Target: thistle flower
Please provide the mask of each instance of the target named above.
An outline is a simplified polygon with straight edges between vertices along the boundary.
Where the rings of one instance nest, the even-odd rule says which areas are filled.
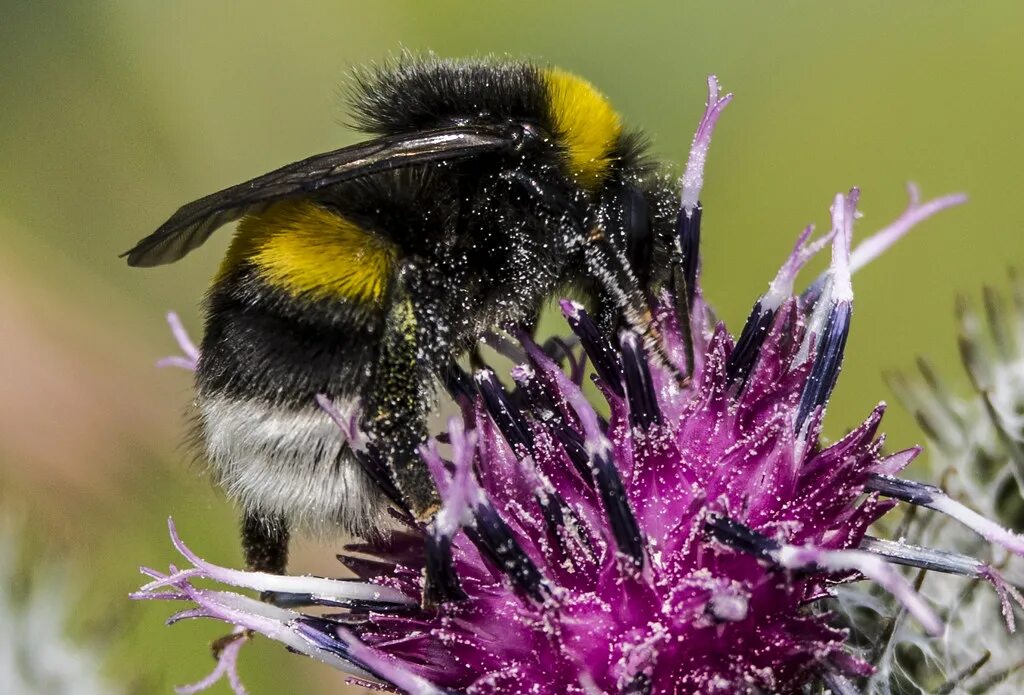
[[[924,218],[964,199],[953,195],[921,205],[913,188],[910,207],[896,222],[850,251],[859,191],[834,197],[831,231],[811,242],[812,227],[804,232],[736,339],[712,319],[700,289],[700,189],[712,130],[730,96],[719,98],[717,81],[710,77],[708,102],[683,179],[673,286],[655,299],[644,335],[625,329],[612,341],[601,334],[582,306],[565,300],[560,306],[584,353],[561,347],[552,355],[519,332],[522,363],[511,372],[516,389],[507,391],[489,369],[476,373],[474,390],[461,398],[462,418],[450,421],[443,443],[434,439],[421,449],[444,504],[427,525],[395,511],[396,531],[386,539],[351,545],[339,557],[357,580],[273,576],[221,568],[193,554],[170,525],[173,542],[191,566],[165,573],[143,569],[152,579],[134,597],[185,600],[195,605],[171,618],[211,617],[280,641],[291,649],[336,666],[366,685],[412,693],[794,693],[823,681],[836,693],[856,692],[854,681],[873,672],[872,665],[848,648],[848,634],[826,609],[835,585],[866,578],[884,589],[932,636],[943,632],[941,617],[893,565],[901,564],[981,578],[993,585],[1010,622],[1015,591],[991,567],[971,557],[869,537],[867,528],[901,501],[946,513],[1010,552],[1024,553],[1024,540],[947,497],[938,488],[895,477],[919,453],[916,447],[885,455],[878,430],[884,405],[831,447],[819,442],[825,410],[841,367],[853,309],[851,274]],[[832,264],[803,294],[793,291],[797,273],[812,255],[831,246]],[[585,358],[609,410],[606,420],[586,401],[581,390]],[[198,578],[263,592],[273,605],[234,593],[197,587]],[[211,679],[232,671],[239,640],[231,643]],[[351,435],[351,419],[321,403]]]
[[[889,381],[901,401],[912,410],[930,442],[928,462],[932,474],[943,482],[951,495],[1005,525],[1019,529],[1024,523],[1024,464],[1021,415],[1024,396],[1024,286],[1015,273],[1011,273],[1011,306],[990,286],[983,291],[984,321],[965,297],[958,302],[961,356],[974,391],[969,397],[958,396],[948,388],[930,363],[920,358],[918,380],[893,374]],[[957,638],[934,644],[916,644],[903,625],[892,630],[886,658],[880,662],[879,689],[897,689],[904,683],[935,687],[935,672],[969,692],[1010,695],[1024,690],[1024,646],[1019,635],[1009,636],[991,627],[1002,606],[991,594],[941,575],[922,576],[922,591],[938,605],[947,607],[946,619]],[[966,548],[977,547],[976,541],[957,527],[928,516],[919,516],[902,525],[902,533],[921,545],[942,541]],[[995,548],[991,553],[979,548],[993,563],[1020,577],[1023,562]]]

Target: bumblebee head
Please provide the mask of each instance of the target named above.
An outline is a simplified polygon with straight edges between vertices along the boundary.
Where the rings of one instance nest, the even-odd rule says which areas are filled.
[[[548,118],[555,141],[565,151],[567,171],[586,189],[595,189],[604,181],[614,161],[614,155],[623,131],[621,118],[604,95],[589,82],[573,74],[558,68],[547,68],[539,71],[548,106]]]

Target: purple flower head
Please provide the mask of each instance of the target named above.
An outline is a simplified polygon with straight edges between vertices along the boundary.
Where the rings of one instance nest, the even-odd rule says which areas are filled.
[[[1024,540],[950,500],[936,488],[895,477],[918,453],[917,447],[883,455],[880,404],[862,423],[829,447],[821,443],[822,420],[841,367],[853,309],[851,274],[927,216],[964,200],[953,195],[920,205],[913,188],[909,208],[894,224],[850,250],[859,192],[835,196],[831,231],[813,242],[808,227],[736,338],[712,320],[699,287],[700,190],[711,132],[729,97],[718,99],[718,82],[710,77],[708,102],[683,179],[673,286],[651,302],[650,316],[609,340],[580,305],[564,300],[561,307],[583,354],[561,342],[548,351],[520,332],[521,361],[507,390],[490,370],[481,370],[442,441],[430,440],[421,450],[444,504],[427,525],[396,514],[397,531],[386,539],[351,546],[340,558],[358,580],[274,576],[219,568],[197,557],[171,532],[191,568],[153,576],[136,597],[181,599],[196,604],[179,617],[211,617],[272,637],[293,649],[344,669],[365,684],[412,693],[790,693],[822,680],[835,692],[856,692],[853,682],[873,669],[847,646],[847,634],[827,608],[832,586],[861,579],[872,580],[894,596],[928,634],[942,634],[943,621],[893,565],[904,564],[985,579],[995,586],[1011,622],[1010,597],[1020,598],[990,567],[970,557],[869,537],[868,528],[901,500],[952,515],[993,542],[1024,555]],[[797,273],[812,256],[830,245],[831,266],[801,294],[794,290]],[[273,594],[276,605],[193,585],[199,577]],[[608,409],[603,418],[582,395],[584,354]],[[214,675],[230,674],[237,649],[233,642]],[[335,415],[350,441],[360,436],[350,417]],[[326,615],[299,612],[305,605],[331,607]]]

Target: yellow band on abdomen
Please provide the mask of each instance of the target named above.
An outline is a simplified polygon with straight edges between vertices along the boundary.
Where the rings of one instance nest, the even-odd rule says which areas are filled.
[[[378,304],[382,302],[397,255],[396,247],[378,235],[367,231],[332,211],[311,201],[297,200],[276,203],[260,214],[247,217],[242,220],[222,265],[218,278],[223,277],[241,262],[249,261],[267,284],[285,291],[293,296],[315,299],[337,298],[365,304]]]

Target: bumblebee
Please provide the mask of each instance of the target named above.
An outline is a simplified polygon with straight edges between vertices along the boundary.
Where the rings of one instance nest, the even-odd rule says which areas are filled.
[[[589,299],[609,334],[620,322],[644,327],[649,294],[660,284],[675,231],[678,188],[646,155],[643,137],[627,130],[606,97],[585,80],[562,70],[523,62],[452,61],[413,57],[355,73],[350,101],[356,127],[373,137],[356,145],[313,156],[189,203],[124,255],[131,266],[153,266],[176,262],[225,224],[241,220],[205,300],[205,328],[195,380],[198,440],[217,482],[243,509],[243,545],[250,568],[283,573],[290,532],[371,534],[384,528],[389,504],[423,518],[436,506],[436,493],[418,453],[439,385],[459,380],[457,360],[471,350],[483,334],[507,325],[533,327],[542,305],[558,290]],[[348,440],[317,401],[319,395],[338,411],[356,413],[366,446]]]

